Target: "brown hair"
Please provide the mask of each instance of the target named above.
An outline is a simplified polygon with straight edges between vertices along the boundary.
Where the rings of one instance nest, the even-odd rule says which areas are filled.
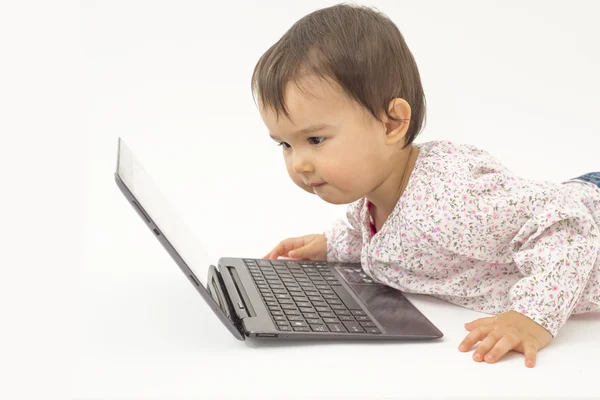
[[[302,75],[311,74],[337,82],[346,93],[379,120],[383,112],[391,119],[398,120],[389,114],[388,106],[391,99],[399,97],[407,101],[411,107],[410,123],[405,139],[405,147],[412,143],[421,130],[426,118],[426,101],[417,65],[397,26],[383,13],[364,6],[345,4],[339,4],[312,12],[296,22],[281,38],[262,55],[254,69],[251,82],[253,97],[257,96],[264,106],[274,109],[278,116],[281,111],[290,118],[284,97],[285,86],[290,82],[297,82]]]

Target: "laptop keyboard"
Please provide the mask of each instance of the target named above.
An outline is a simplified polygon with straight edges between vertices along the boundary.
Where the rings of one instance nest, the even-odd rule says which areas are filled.
[[[329,268],[316,261],[260,260],[244,260],[271,316],[279,331],[312,332],[331,332],[381,334],[381,332],[361,307],[341,284],[338,279]]]

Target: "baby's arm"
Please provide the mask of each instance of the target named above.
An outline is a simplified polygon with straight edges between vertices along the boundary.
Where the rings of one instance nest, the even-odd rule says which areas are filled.
[[[521,247],[512,255],[517,266],[525,276],[510,289],[509,294],[512,310],[523,314],[545,328],[554,336],[572,313],[585,287],[600,251],[600,231],[593,217],[582,207],[577,207],[565,199],[559,204],[554,204],[528,221],[514,240]]]
[[[522,228],[511,244],[516,250],[513,255],[514,262],[525,276],[509,290],[511,310],[495,317],[481,318],[464,325],[469,332],[459,347],[459,351],[468,351],[479,341],[478,347],[473,354],[474,361],[496,362],[511,350],[524,353],[527,367],[535,366],[537,352],[547,346],[573,311],[588,280],[600,249],[600,230],[590,214],[568,200],[563,198],[560,205],[554,204],[531,218]]]
[[[348,262],[359,263],[361,258],[362,238],[362,232],[359,221],[360,206],[363,202],[359,201],[349,205],[347,209],[346,216],[350,226],[341,218],[335,221],[331,229],[324,233],[327,240],[327,261]]]

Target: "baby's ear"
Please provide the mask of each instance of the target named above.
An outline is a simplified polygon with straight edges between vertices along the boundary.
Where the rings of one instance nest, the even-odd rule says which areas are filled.
[[[386,128],[386,133],[389,144],[395,144],[401,141],[406,134],[410,124],[411,108],[408,102],[401,98],[394,98],[389,103],[388,110],[389,114],[395,119],[390,118],[386,115],[384,115],[384,121]]]

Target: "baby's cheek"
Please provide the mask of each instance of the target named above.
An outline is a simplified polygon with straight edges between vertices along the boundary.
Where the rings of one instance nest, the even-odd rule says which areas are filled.
[[[338,162],[327,162],[322,171],[322,175],[325,180],[335,184],[336,185],[344,188],[349,189],[357,185],[357,184],[361,179],[360,171],[357,171],[357,166],[352,160],[335,160]]]

